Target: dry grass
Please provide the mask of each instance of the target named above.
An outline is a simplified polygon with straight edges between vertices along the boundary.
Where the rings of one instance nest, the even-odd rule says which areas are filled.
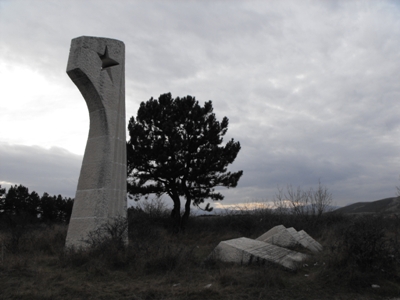
[[[3,247],[3,256],[0,261],[0,299],[272,299],[389,299],[400,295],[399,257],[393,257],[391,270],[378,270],[374,267],[380,265],[381,261],[374,261],[369,268],[362,271],[355,261],[342,245],[341,233],[344,227],[351,228],[352,220],[342,216],[327,215],[323,219],[303,218],[273,215],[268,211],[239,216],[231,215],[209,218],[192,218],[185,233],[179,235],[173,234],[173,227],[165,214],[150,215],[140,211],[131,211],[130,222],[129,247],[122,247],[107,238],[85,251],[64,251],[64,241],[66,233],[66,226],[31,228],[20,239],[17,251],[5,249],[11,234],[4,229],[0,236]],[[255,238],[277,224],[306,230],[326,247],[324,252],[314,257],[296,272],[289,272],[274,266],[237,265],[205,260],[219,241],[244,236]],[[378,220],[386,227],[388,237],[383,241],[393,241],[398,234],[395,219]],[[380,289],[372,289],[371,284],[380,284]]]

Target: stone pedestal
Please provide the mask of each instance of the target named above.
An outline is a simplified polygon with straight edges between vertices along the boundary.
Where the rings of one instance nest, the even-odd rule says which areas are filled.
[[[67,69],[67,73],[83,95],[88,107],[90,118],[90,128],[71,217],[66,240],[66,246],[85,247],[88,234],[92,231],[97,229],[103,224],[111,221],[117,217],[126,217],[127,212],[126,185],[126,140],[125,117],[125,47],[123,42],[112,39],[82,36],[72,40]],[[71,122],[75,122],[72,115]]]

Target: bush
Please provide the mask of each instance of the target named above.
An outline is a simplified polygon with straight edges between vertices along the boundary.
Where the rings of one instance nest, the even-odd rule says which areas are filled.
[[[396,259],[397,250],[399,245],[394,243],[394,240],[387,235],[390,230],[389,225],[393,221],[381,216],[377,216],[370,215],[366,216],[356,217],[354,219],[342,224],[336,228],[337,241],[332,248],[333,251],[338,257],[337,265],[342,267],[345,266],[357,267],[359,271],[364,272],[369,271],[371,272],[384,270],[392,274],[395,273],[396,265],[398,265],[398,258]]]
[[[101,226],[96,230],[90,233],[86,242],[90,247],[86,250],[80,250],[81,252],[85,252],[89,254],[91,259],[100,260],[104,264],[114,268],[124,267],[127,263],[126,258],[128,239],[128,222],[126,218],[121,217],[117,217]],[[83,253],[84,257],[85,253]]]
[[[121,217],[117,217],[112,220],[107,222],[102,225],[96,230],[89,233],[89,236],[86,242],[92,249],[96,248],[100,248],[107,247],[111,245],[117,249],[124,249],[124,248],[128,241],[128,235],[127,237],[128,229],[128,222],[126,218]]]

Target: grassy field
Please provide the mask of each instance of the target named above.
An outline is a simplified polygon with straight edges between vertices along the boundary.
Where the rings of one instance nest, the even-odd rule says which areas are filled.
[[[172,224],[164,211],[150,211],[130,210],[129,219],[129,247],[124,246],[117,237],[97,234],[86,251],[64,251],[64,243],[67,229],[66,225],[40,226],[9,229],[3,224],[0,235],[1,248],[0,267],[0,299],[394,299],[400,296],[400,221],[398,217],[368,216],[355,219],[341,215],[327,214],[319,218],[307,216],[275,215],[267,209],[239,215],[228,214],[216,217],[196,217],[191,219],[184,233],[174,234]],[[274,226],[280,224],[306,231],[324,246],[324,252],[314,256],[295,272],[290,272],[271,265],[236,265],[207,260],[208,255],[220,241],[240,237],[256,238]],[[371,286],[379,284],[379,289]]]

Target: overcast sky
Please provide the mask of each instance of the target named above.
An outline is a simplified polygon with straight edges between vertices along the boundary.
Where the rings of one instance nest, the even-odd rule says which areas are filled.
[[[399,183],[400,165],[400,1],[186,1],[18,0],[0,0],[0,183],[4,188],[14,184],[23,184],[33,191],[74,197],[89,127],[89,117],[85,101],[66,73],[71,39],[84,35],[113,38],[123,41],[126,47],[126,96],[127,120],[136,115],[140,102],[170,91],[174,97],[192,95],[201,103],[212,99],[217,118],[229,117],[230,123],[226,139],[233,138],[243,146],[231,169],[245,171],[236,189],[223,190],[225,205],[272,199],[278,187],[290,184],[304,188],[315,187],[319,180],[333,193],[334,205],[344,205],[361,201],[371,201],[394,196]]]

